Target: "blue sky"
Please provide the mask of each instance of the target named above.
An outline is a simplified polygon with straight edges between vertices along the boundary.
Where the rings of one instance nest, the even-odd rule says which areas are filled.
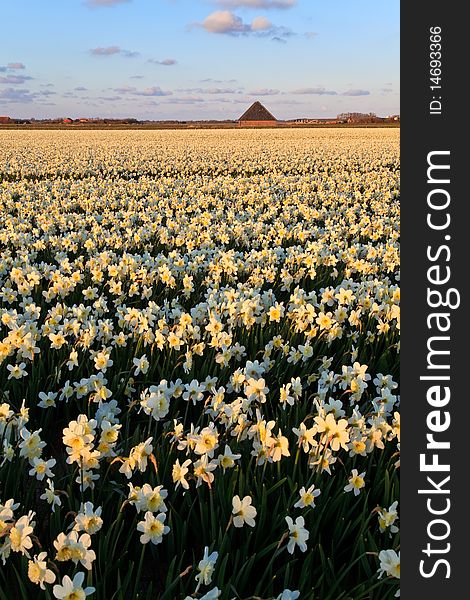
[[[0,114],[21,117],[134,117],[142,119],[235,119],[257,98],[278,118],[331,117],[346,111],[373,112],[381,116],[399,113],[399,0],[32,0],[6,0],[2,5],[2,34],[0,40]]]

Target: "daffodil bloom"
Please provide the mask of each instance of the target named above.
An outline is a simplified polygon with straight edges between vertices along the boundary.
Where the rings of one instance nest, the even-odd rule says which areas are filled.
[[[141,532],[140,541],[143,545],[149,542],[153,544],[158,544],[162,542],[163,536],[169,532],[170,528],[166,525],[164,523],[166,516],[164,513],[160,513],[155,517],[152,512],[149,511],[145,513],[144,520],[139,522],[137,525],[137,530]]]
[[[32,541],[30,537],[33,532],[34,527],[34,523],[32,520],[34,513],[30,513],[29,515],[24,515],[17,520],[9,531],[9,538],[11,546],[11,550],[14,552],[19,552],[29,558],[29,554],[28,550],[32,548]]]
[[[43,392],[40,392],[39,395],[40,401],[38,404],[39,407],[44,408],[55,407],[56,405],[55,401],[57,397],[58,393],[48,392],[47,394]]]
[[[20,431],[21,442],[19,443],[20,451],[20,456],[24,456],[31,460],[36,457],[40,457],[42,453],[42,450],[46,445],[44,441],[42,441],[39,435],[42,430],[40,429],[31,433],[24,426]]]
[[[182,464],[180,464],[178,458],[173,465],[172,473],[172,477],[176,489],[180,484],[184,489],[189,489],[189,484],[185,477],[189,471],[188,467],[191,463],[190,459],[185,460]]]
[[[60,496],[56,493],[54,488],[54,484],[52,480],[48,478],[47,481],[48,487],[46,487],[44,493],[40,497],[40,499],[45,500],[51,505],[52,512],[55,512],[55,506],[61,506],[61,501]]]
[[[387,575],[396,578],[400,578],[400,552],[397,553],[394,549],[387,550],[383,550],[379,553],[379,557],[380,565],[378,571],[380,579],[384,573]]]
[[[297,600],[300,596],[300,591],[297,590],[293,591],[289,590],[291,589],[285,589],[282,593],[277,596],[275,600]]]
[[[51,468],[55,466],[57,460],[53,459],[50,459],[46,461],[40,458],[36,457],[32,458],[30,463],[32,467],[29,472],[29,475],[34,476],[41,482],[44,478],[44,477],[53,478],[53,474]]]
[[[95,508],[91,502],[85,502],[80,511],[75,518],[75,522],[74,529],[78,531],[83,531],[91,535],[97,533],[101,528],[103,524],[103,521],[101,517],[102,507]]]
[[[308,530],[304,527],[305,523],[304,518],[300,516],[296,518],[295,523],[290,516],[286,516],[285,519],[287,523],[289,531],[289,539],[287,549],[290,554],[293,554],[296,546],[304,553],[307,549],[307,545],[306,543],[309,538],[309,534]]]
[[[145,354],[139,358],[135,358],[133,359],[133,363],[136,367],[134,373],[135,376],[139,375],[139,373],[141,373],[145,375],[148,371],[150,364]]]
[[[76,565],[79,561],[85,569],[90,570],[92,567],[92,563],[95,559],[96,555],[94,551],[90,549],[91,543],[91,539],[89,533],[83,533],[80,535],[78,531],[73,530],[68,534],[60,533],[57,537],[53,544],[56,550],[56,560],[61,561],[65,561],[72,560]]]
[[[365,482],[364,480],[365,472],[360,473],[359,475],[357,469],[352,469],[348,484],[344,487],[344,491],[347,492],[353,491],[354,495],[356,496],[360,494],[361,489],[365,487]]]
[[[198,583],[196,590],[197,591],[201,585],[209,585],[212,580],[212,576],[218,556],[218,552],[212,552],[209,556],[208,547],[204,547],[204,554],[202,560],[198,564],[198,572],[195,577]]]
[[[257,514],[256,508],[251,504],[252,500],[250,496],[245,496],[241,501],[238,495],[235,495],[232,500],[232,508],[233,522],[234,526],[238,528],[242,527],[245,523],[251,527],[255,527],[255,518]]]
[[[51,570],[47,568],[47,552],[41,552],[31,560],[28,561],[28,577],[31,582],[39,585],[42,590],[45,590],[45,583],[50,584],[54,583],[56,579],[55,573]]]
[[[168,493],[162,486],[157,486],[153,488],[148,484],[146,482],[138,491],[134,502],[137,512],[147,512],[149,511],[153,513],[158,512],[166,512],[167,510],[164,500],[167,497]]]
[[[398,513],[397,511],[398,501],[394,501],[388,509],[379,509],[378,516],[380,531],[383,532],[389,529],[391,534],[398,532],[398,527],[394,524],[398,519]]]
[[[7,365],[7,369],[9,372],[8,379],[21,379],[21,378],[26,376],[27,374],[26,369],[25,371],[26,365],[26,363],[22,362],[19,364],[11,365]]]
[[[235,467],[235,460],[241,459],[241,454],[235,454],[231,452],[230,446],[226,445],[223,454],[220,454],[218,458],[219,464],[225,472],[225,469]]]
[[[214,454],[214,450],[218,447],[218,433],[216,428],[212,422],[209,427],[203,428],[199,434],[196,439],[196,443],[194,448],[194,452],[199,455],[207,454],[210,459]]]
[[[294,507],[299,508],[303,508],[311,506],[315,506],[315,498],[319,496],[321,492],[319,489],[314,489],[316,485],[312,484],[307,490],[305,487],[302,487],[299,492],[300,498],[294,505]]]
[[[314,438],[318,430],[315,427],[307,428],[305,423],[300,423],[299,428],[292,428],[292,430],[298,439],[298,445],[302,447],[304,452],[308,453],[310,449],[318,445],[317,441]]]
[[[63,577],[61,585],[59,584],[54,585],[53,590],[54,597],[59,600],[84,600],[86,596],[92,595],[95,591],[94,587],[90,586],[83,588],[83,583],[85,575],[83,572],[77,572],[72,580],[67,574]]]
[[[210,486],[214,480],[215,476],[213,472],[218,466],[218,462],[209,459],[207,454],[204,454],[198,461],[194,462],[193,467],[193,472],[196,479],[196,487],[200,486],[203,481]]]

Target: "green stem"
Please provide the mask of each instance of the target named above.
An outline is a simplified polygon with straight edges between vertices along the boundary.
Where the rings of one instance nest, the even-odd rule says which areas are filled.
[[[134,590],[133,598],[137,598],[136,595],[138,591],[138,587],[140,583],[141,572],[142,570],[144,557],[146,546],[146,544],[142,544],[142,548],[139,562],[138,569],[136,575],[136,582]]]

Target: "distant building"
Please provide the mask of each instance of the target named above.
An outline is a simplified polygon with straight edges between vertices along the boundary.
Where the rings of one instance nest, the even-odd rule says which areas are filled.
[[[278,125],[277,119],[258,101],[255,101],[238,120],[239,127],[274,127]]]
[[[10,122],[11,120],[12,119],[8,116],[0,116],[0,123],[1,123],[5,124]]]
[[[337,116],[336,121],[340,123],[357,124],[381,123],[384,119],[371,112],[369,113],[350,112],[348,113],[342,113]]]

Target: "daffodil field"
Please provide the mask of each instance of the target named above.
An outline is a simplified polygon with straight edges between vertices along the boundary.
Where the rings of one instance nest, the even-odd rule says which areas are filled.
[[[7,131],[0,136],[0,600],[61,599],[124,600],[247,599],[278,600],[388,600],[399,594],[399,334],[400,312],[399,249],[399,129],[323,129],[142,131]]]

